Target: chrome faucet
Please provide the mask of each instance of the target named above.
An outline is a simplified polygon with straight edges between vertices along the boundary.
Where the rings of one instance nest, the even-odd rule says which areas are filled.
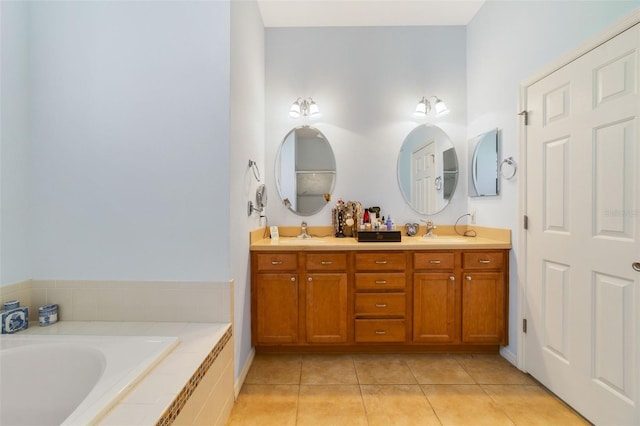
[[[301,226],[301,234],[296,238],[300,238],[304,239],[307,238],[311,238],[311,237],[307,232],[307,225],[306,221],[302,221]]]
[[[437,236],[433,231],[438,228],[437,227],[431,220],[427,221],[422,221],[426,223],[426,232],[424,236],[425,237],[429,238],[433,238]]]

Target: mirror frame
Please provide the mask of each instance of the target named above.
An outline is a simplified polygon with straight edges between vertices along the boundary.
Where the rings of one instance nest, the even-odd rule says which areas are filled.
[[[274,172],[275,182],[277,191],[280,198],[288,210],[299,216],[310,216],[318,213],[328,204],[335,188],[337,175],[337,168],[335,154],[328,139],[320,129],[309,125],[302,125],[292,129],[285,135],[278,148],[275,159]],[[307,170],[297,170],[296,167],[298,162],[297,158],[293,157],[294,168],[291,179],[295,179],[296,201],[296,206],[298,201],[297,185],[302,175],[307,174],[312,178],[317,178],[321,180],[330,176],[331,181],[329,190],[320,194],[315,194],[314,197],[322,197],[323,202],[318,198],[317,208],[301,211],[294,209],[294,205],[287,197],[283,195],[281,165],[283,148],[290,136],[301,129],[309,130],[316,132],[316,136],[324,143],[330,154],[330,160],[333,168],[321,170],[311,168]]]
[[[439,127],[432,124],[421,124],[412,129],[405,138],[398,154],[397,167],[397,175],[398,185],[403,198],[409,207],[419,214],[424,215],[434,215],[445,209],[450,203],[454,195],[458,185],[460,165],[457,153],[453,142],[447,133]],[[425,132],[427,137],[432,137],[436,144],[435,148],[438,155],[442,160],[439,167],[438,174],[433,183],[436,191],[442,193],[442,204],[433,210],[423,211],[411,201],[411,191],[407,192],[403,186],[403,171],[402,167],[411,164],[411,158],[406,158],[409,154],[406,150],[416,148],[419,144],[411,140],[412,136],[418,135],[422,132]],[[445,160],[445,153],[454,153],[453,157],[448,156]],[[445,167],[445,163],[450,163],[453,162],[454,168],[450,166]]]

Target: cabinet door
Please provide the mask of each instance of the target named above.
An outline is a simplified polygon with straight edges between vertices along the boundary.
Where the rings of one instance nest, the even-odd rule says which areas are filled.
[[[347,339],[347,273],[318,273],[316,274],[308,274],[305,282],[306,302],[306,338],[308,343],[345,343]]]
[[[298,343],[298,283],[297,274],[257,274],[257,343]]]
[[[506,292],[503,274],[499,272],[464,272],[462,283],[462,342],[505,344],[505,296]]]
[[[414,273],[414,309],[413,338],[414,342],[454,342],[456,338],[456,281],[453,273],[437,273]]]

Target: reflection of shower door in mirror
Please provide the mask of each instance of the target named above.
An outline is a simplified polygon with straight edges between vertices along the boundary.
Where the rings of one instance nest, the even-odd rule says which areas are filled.
[[[436,147],[436,141],[432,140],[412,152],[411,161],[411,202],[415,209],[421,213],[428,213],[435,207],[436,201],[436,190],[434,182],[436,171],[435,163]]]

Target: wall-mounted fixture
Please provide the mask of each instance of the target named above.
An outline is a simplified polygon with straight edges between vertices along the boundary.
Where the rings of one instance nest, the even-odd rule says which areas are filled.
[[[430,97],[422,97],[422,98],[417,105],[415,110],[414,115],[418,117],[424,117],[430,113],[433,109],[435,117],[441,117],[449,113],[449,110],[445,104],[441,99],[436,96],[432,96]],[[429,101],[433,98],[433,102]]]
[[[256,162],[250,159],[249,158],[249,162],[248,167],[251,168],[252,171],[255,178],[259,183],[261,179],[260,172],[258,166]]]
[[[292,118],[298,118],[301,116],[308,116],[312,118],[319,116],[320,112],[318,107],[311,97],[304,99],[299,97],[292,105],[290,109],[289,114]]]

